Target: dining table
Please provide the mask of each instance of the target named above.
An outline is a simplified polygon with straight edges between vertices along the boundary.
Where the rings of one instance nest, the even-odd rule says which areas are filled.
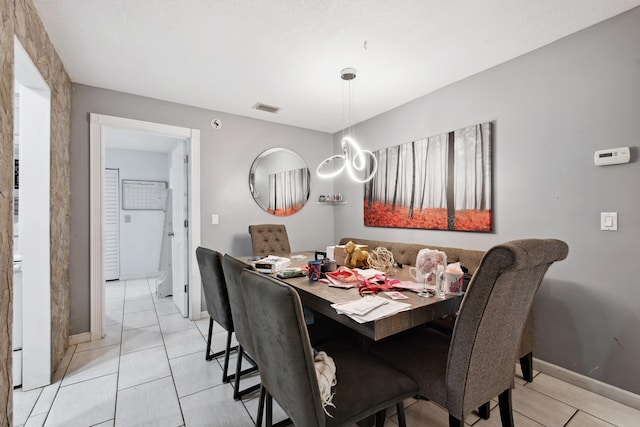
[[[443,297],[431,296],[427,297],[419,296],[415,291],[399,291],[408,298],[399,301],[411,305],[406,311],[402,311],[364,323],[360,323],[343,314],[338,313],[332,304],[343,303],[363,298],[356,287],[346,289],[332,286],[322,281],[312,281],[307,276],[288,278],[278,278],[294,288],[297,292],[302,302],[304,308],[311,310],[329,318],[353,330],[369,340],[377,341],[413,328],[457,311],[462,303],[463,295],[449,294]],[[315,252],[311,251],[291,253],[287,257],[292,260],[290,267],[305,267],[309,261],[315,259]],[[387,278],[403,281],[414,281],[407,266],[395,268],[387,273]],[[377,296],[390,299],[386,294],[379,292]]]

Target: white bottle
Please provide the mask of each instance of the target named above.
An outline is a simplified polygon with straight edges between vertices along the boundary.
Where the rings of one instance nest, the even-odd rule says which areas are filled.
[[[444,267],[444,266],[440,264],[437,266],[436,279],[436,296],[442,298],[444,298],[446,294],[445,290]]]

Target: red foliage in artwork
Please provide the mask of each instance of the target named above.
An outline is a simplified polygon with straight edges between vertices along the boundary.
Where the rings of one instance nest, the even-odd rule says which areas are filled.
[[[421,211],[414,208],[413,218],[409,218],[409,208],[396,205],[395,211],[391,211],[391,204],[385,206],[383,202],[377,202],[373,203],[372,210],[368,209],[368,205],[366,201],[364,204],[364,222],[365,226],[420,229],[434,229],[447,230],[447,209],[424,209]],[[454,230],[465,231],[482,231],[486,232],[491,231],[491,210],[466,210],[455,212],[455,226]]]
[[[288,207],[283,209],[284,208],[279,208],[274,210],[272,209],[268,209],[267,212],[273,215],[278,216],[286,216],[291,215],[297,212],[302,209],[303,205],[302,204],[298,204],[298,205]]]

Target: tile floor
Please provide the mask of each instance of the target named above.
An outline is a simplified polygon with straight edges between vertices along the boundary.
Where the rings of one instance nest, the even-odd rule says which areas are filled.
[[[222,360],[206,362],[204,356],[209,319],[192,322],[181,317],[171,300],[158,297],[146,279],[107,283],[107,336],[102,340],[70,347],[54,376],[53,384],[31,391],[14,390],[14,426],[38,427],[48,426],[251,426],[257,410],[257,393],[238,401],[233,401],[231,385],[221,383]],[[534,382],[527,384],[518,375],[513,393],[514,418],[517,427],[544,426],[596,427],[601,426],[640,426],[640,411],[592,393],[541,373],[536,373]],[[448,426],[448,414],[432,402],[410,399],[406,403],[407,426]],[[485,421],[472,414],[465,420],[467,424],[480,427],[501,425],[497,404],[494,400],[490,419]],[[218,325],[214,332],[214,351],[223,348],[226,333]],[[390,414],[385,426],[397,426],[395,414]],[[277,407],[274,411],[274,422],[285,417]],[[260,381],[257,375],[245,381],[249,385]],[[231,367],[236,365],[233,357]]]

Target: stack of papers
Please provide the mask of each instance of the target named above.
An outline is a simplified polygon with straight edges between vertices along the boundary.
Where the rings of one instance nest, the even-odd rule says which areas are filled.
[[[348,316],[359,323],[365,323],[389,316],[399,312],[408,310],[412,307],[410,304],[398,302],[375,296],[368,296],[357,300],[341,303],[332,304],[331,306],[336,310],[338,314],[344,314]]]

